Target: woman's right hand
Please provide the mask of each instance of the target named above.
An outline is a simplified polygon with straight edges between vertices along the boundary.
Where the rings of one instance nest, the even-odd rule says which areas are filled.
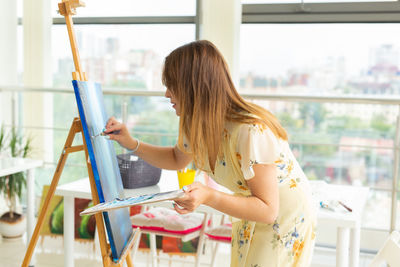
[[[107,122],[104,133],[106,133],[110,140],[114,140],[116,141],[122,146],[126,148],[131,150],[135,148],[137,144],[135,139],[131,136],[125,124],[123,124],[115,119],[115,117],[111,117]]]

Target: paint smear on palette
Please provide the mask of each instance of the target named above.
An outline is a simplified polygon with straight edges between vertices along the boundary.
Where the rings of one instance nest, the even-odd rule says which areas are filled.
[[[80,215],[88,215],[111,210],[116,209],[137,205],[141,205],[145,204],[158,202],[162,201],[178,199],[184,196],[185,192],[182,189],[178,190],[153,194],[149,194],[136,197],[131,197],[123,199],[117,198],[111,201],[99,204],[89,208],[80,213]]]

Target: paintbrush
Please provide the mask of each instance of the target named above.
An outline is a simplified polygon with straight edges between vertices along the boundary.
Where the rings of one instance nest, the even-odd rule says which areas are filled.
[[[105,129],[104,128],[101,132],[91,137],[93,138],[101,136],[108,136],[110,134],[119,134],[120,131],[118,130],[107,133],[105,133]]]

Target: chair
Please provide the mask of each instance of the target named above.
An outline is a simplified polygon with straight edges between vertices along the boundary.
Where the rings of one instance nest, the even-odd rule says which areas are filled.
[[[214,217],[215,216],[211,215],[211,221],[213,226],[208,228],[205,233],[207,243],[211,243],[212,255],[210,266],[214,267],[215,265],[216,256],[218,252],[219,246],[221,243],[230,244],[231,242],[232,225],[226,222],[228,217],[226,215],[222,215],[219,224],[215,227],[214,221]],[[229,193],[229,191],[225,188],[216,183],[214,180],[205,173],[204,174],[204,181],[206,185],[216,190],[225,192]],[[214,242],[216,244],[213,246]]]
[[[205,237],[204,233],[207,225],[208,219],[208,214],[204,214],[203,218],[200,225],[191,231],[171,231],[171,229],[161,227],[166,224],[170,224],[171,218],[178,215],[170,216],[166,216],[163,218],[159,215],[163,213],[169,215],[170,209],[162,208],[154,208],[149,210],[148,210],[131,217],[132,222],[135,227],[139,227],[141,234],[149,234],[150,248],[150,253],[152,260],[152,266],[157,267],[158,263],[158,260],[156,244],[156,235],[161,236],[180,238],[183,242],[199,237],[199,241],[195,257],[195,265],[196,267],[200,266],[200,255],[201,257]],[[137,251],[137,245],[133,253],[133,260]],[[151,216],[146,221],[145,217],[149,217],[147,216]],[[153,217],[154,213],[156,217]]]
[[[387,264],[391,267],[395,267],[400,266],[400,233],[396,231],[393,231],[390,235],[385,242],[383,246],[378,252],[370,264],[369,267],[381,267],[383,263]]]
[[[210,227],[205,233],[206,237],[206,241],[209,242],[215,243],[215,245],[210,247],[212,250],[211,267],[215,266],[216,255],[217,255],[220,243],[223,243],[230,244],[231,242],[232,224],[228,223],[225,222],[226,218],[226,215],[222,215],[221,220],[218,226]],[[213,221],[213,219],[210,220]]]

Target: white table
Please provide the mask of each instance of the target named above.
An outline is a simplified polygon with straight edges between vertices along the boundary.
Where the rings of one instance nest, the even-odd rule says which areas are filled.
[[[0,177],[25,171],[27,171],[27,244],[29,244],[29,241],[33,233],[35,225],[34,222],[35,207],[34,178],[34,169],[43,165],[43,161],[26,158],[18,158],[4,157],[0,157]]]
[[[321,228],[326,227],[334,227],[337,229],[336,252],[336,267],[359,267],[360,237],[360,233],[362,214],[363,210],[368,198],[369,189],[366,187],[338,185],[329,185],[323,182],[317,181],[311,183],[314,201],[315,199],[318,204],[322,199],[322,201],[331,199],[340,200],[352,209],[352,212],[340,213],[328,211],[323,209],[319,209],[317,227]]]
[[[64,265],[66,267],[74,267],[74,200],[76,198],[91,199],[90,183],[88,178],[85,178],[66,184],[57,187],[55,194],[64,197]],[[125,197],[138,196],[142,195],[175,190],[179,188],[176,171],[171,171],[163,170],[162,172],[160,181],[157,185],[135,189],[124,189]],[[164,201],[166,202],[153,203],[150,205],[172,208],[172,201]],[[197,210],[201,212],[206,212],[221,213],[218,211],[206,206],[200,206]]]
[[[340,196],[341,200],[353,209],[353,213],[339,214],[328,211],[319,210],[318,215],[318,227],[330,226],[332,225],[337,228],[337,251],[336,262],[338,267],[346,267],[350,265],[352,267],[358,267],[360,240],[360,223],[362,211],[368,196],[368,188],[360,187],[329,185],[321,183],[312,183],[313,193],[316,201],[319,201],[321,197]],[[90,185],[88,177],[86,178],[57,187],[55,194],[60,195],[64,197],[64,252],[65,250],[64,263],[64,267],[74,267],[74,261],[74,198],[80,198],[91,199]],[[169,191],[178,189],[178,184],[176,171],[169,171],[163,170],[160,181],[158,185],[134,189],[124,189],[126,197]],[[215,214],[221,214],[221,212],[202,204],[196,211]],[[149,204],[153,206],[160,206],[172,208],[172,202],[167,201]]]

